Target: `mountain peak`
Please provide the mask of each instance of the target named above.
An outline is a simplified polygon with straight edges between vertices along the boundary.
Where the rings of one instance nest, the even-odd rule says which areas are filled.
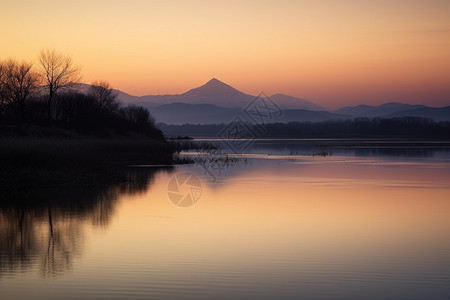
[[[183,101],[177,101],[182,102],[200,104],[213,104],[225,107],[241,107],[245,105],[253,99],[253,96],[245,94],[237,90],[231,86],[215,78],[213,78],[205,84],[199,87],[190,90],[185,93],[177,96],[183,98]]]
[[[222,82],[216,78],[214,77],[207,82],[208,83],[224,83]]]
[[[212,78],[205,84],[199,87],[192,89],[184,94],[196,94],[201,93],[202,95],[211,94],[207,96],[211,96],[217,94],[217,93],[230,96],[232,94],[237,94],[235,93],[243,94],[231,86],[215,78]]]
[[[215,78],[211,78],[213,79],[210,79],[207,83],[202,86],[205,87],[221,87],[228,86],[226,87],[230,86],[221,81]]]

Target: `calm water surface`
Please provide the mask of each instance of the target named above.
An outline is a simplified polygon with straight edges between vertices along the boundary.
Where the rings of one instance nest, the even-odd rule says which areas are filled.
[[[357,145],[347,141],[334,142],[258,141],[250,145],[239,161],[225,167],[214,163],[185,165],[169,168],[130,167],[130,176],[136,179],[134,184],[86,189],[21,192],[9,199],[2,199],[0,210],[0,299],[311,299],[450,299],[450,152],[448,147],[439,143],[432,145],[409,144],[405,146],[377,141]],[[193,205],[181,208],[173,203],[174,195],[190,195],[198,201]],[[174,179],[187,178],[192,175],[199,179],[190,186],[180,184],[178,192],[173,187]],[[332,152],[331,156],[311,156],[321,151]]]

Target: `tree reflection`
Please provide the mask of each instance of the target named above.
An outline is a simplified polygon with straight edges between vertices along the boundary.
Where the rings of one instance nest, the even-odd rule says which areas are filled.
[[[72,269],[74,258],[82,254],[86,226],[107,227],[115,210],[117,203],[122,195],[131,195],[146,191],[153,181],[154,175],[163,169],[130,170],[124,174],[124,180],[122,184],[104,187],[53,189],[47,189],[16,192],[5,195],[0,192],[0,277],[30,270],[37,267],[41,270],[43,276],[56,276]]]
[[[18,209],[9,209],[3,210],[0,216],[0,274],[6,269],[16,269],[21,271],[31,265],[33,253],[39,248],[39,244],[36,231],[34,224],[35,220],[35,213],[22,208]]]

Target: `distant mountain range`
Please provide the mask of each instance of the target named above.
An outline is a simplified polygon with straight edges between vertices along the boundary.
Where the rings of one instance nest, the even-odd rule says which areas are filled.
[[[450,106],[439,108],[434,108],[423,105],[413,105],[393,102],[389,102],[378,106],[361,105],[350,107],[344,107],[335,111],[335,113],[348,115],[354,118],[362,117],[369,118],[381,117],[384,118],[407,117],[419,117],[432,119],[436,121],[450,121]]]
[[[414,105],[398,103],[394,102],[389,102],[391,103],[387,103],[377,106],[361,105],[350,107],[344,107],[335,111],[335,113],[342,114],[350,115],[356,117],[369,117],[367,118],[381,117],[398,112],[403,111],[426,108],[426,106],[422,105]]]
[[[142,105],[146,107],[153,107],[166,104],[178,103],[195,104],[210,104],[221,107],[230,108],[241,108],[245,106],[255,98],[255,96],[243,93],[232,87],[214,78],[200,87],[192,89],[182,94],[168,95],[149,95],[137,97],[129,95],[118,90],[118,99],[125,103],[133,103]],[[326,109],[311,102],[306,100],[281,94],[276,94],[269,97],[281,107],[285,109],[297,109],[320,110],[326,110]]]
[[[253,100],[255,96],[244,93],[214,78],[203,85],[181,94],[169,95],[157,95],[135,96],[116,90],[118,100],[125,104],[135,104],[148,108],[157,122],[169,124],[207,124],[228,123],[237,116],[245,117],[242,109]],[[450,121],[450,106],[439,108],[434,108],[423,105],[414,105],[391,102],[376,106],[364,105],[364,104],[351,107],[344,107],[334,111],[330,111],[307,100],[281,94],[275,94],[269,97],[282,111],[281,116],[273,121],[284,123],[294,121],[304,121],[315,122],[329,120],[360,118],[371,118],[378,117],[387,118],[411,116],[429,118],[438,121]],[[77,89],[83,92],[87,91],[89,85],[81,84]]]
[[[211,124],[228,123],[232,121],[235,117],[239,117],[244,120],[246,119],[246,115],[244,113],[242,108],[232,108],[222,107],[210,104],[198,104],[176,103],[162,105],[149,108],[152,114],[155,118],[157,122],[169,124],[179,125],[188,123],[193,124]],[[346,119],[352,117],[324,111],[315,111],[303,109],[287,109],[282,111],[281,116],[273,119],[273,122],[278,122],[285,123],[295,121],[304,121],[315,122],[327,120]]]
[[[399,111],[386,115],[385,117],[399,117],[418,116],[435,120],[436,121],[450,121],[450,106],[445,106],[447,107],[437,108],[425,107],[421,108],[411,109]]]

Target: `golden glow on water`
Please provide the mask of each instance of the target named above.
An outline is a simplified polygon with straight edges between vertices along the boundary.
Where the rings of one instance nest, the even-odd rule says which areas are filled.
[[[175,207],[168,201],[166,187],[162,185],[154,188],[130,201],[124,201],[120,213],[118,226],[123,229],[131,225],[130,232],[138,232],[140,227],[153,253],[161,246],[161,253],[169,255],[177,252],[181,243],[197,245],[194,252],[203,251],[202,255],[215,255],[221,252],[242,251],[242,244],[257,251],[263,242],[267,248],[282,246],[292,247],[306,245],[327,249],[360,247],[367,243],[371,246],[382,245],[391,245],[397,242],[412,242],[421,231],[430,232],[429,236],[423,238],[433,240],[440,238],[444,241],[450,227],[448,215],[450,204],[447,200],[450,192],[447,187],[416,187],[378,178],[374,179],[340,182],[323,178],[320,184],[301,181],[294,176],[289,179],[285,177],[279,182],[275,174],[247,174],[242,178],[235,178],[223,186],[215,187],[205,186],[201,200],[194,207],[183,209]],[[147,213],[141,219],[136,219],[136,210]],[[341,176],[345,177],[345,169],[341,170]],[[146,243],[141,241],[140,246],[145,248]],[[359,171],[365,172],[363,167]]]
[[[194,165],[180,166],[173,172],[158,172],[148,188],[132,194],[121,192],[113,207],[101,202],[83,217],[58,215],[54,210],[53,226],[65,243],[53,239],[60,255],[66,253],[73,256],[68,264],[58,264],[62,269],[52,273],[61,288],[81,297],[95,294],[115,296],[148,297],[206,299],[219,296],[240,297],[253,293],[259,297],[271,299],[280,288],[283,296],[302,295],[320,297],[329,293],[352,299],[390,287],[395,295],[421,297],[429,288],[441,293],[449,293],[443,284],[450,276],[447,268],[450,251],[450,187],[447,182],[450,175],[447,161],[398,161],[346,158],[309,158],[297,161],[253,159],[250,164],[224,174],[215,182],[202,174],[202,169]],[[168,198],[167,183],[178,172],[192,172],[202,180],[202,196],[194,206],[183,208],[175,206]],[[0,287],[18,299],[25,299],[28,291],[20,291],[19,286],[25,282],[42,295],[51,295],[45,290],[54,291],[52,282],[42,276],[42,264],[36,262],[29,278],[13,270],[3,276]],[[37,239],[44,239],[42,253],[47,253],[46,243],[49,230],[46,214],[35,228],[40,234]],[[55,262],[64,261],[64,256],[57,256]],[[73,285],[83,287],[73,290]]]

